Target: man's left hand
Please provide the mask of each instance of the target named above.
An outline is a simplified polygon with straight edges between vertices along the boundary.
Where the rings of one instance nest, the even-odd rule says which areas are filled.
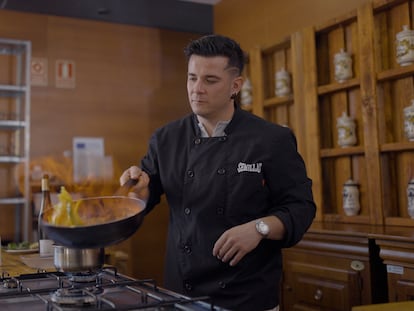
[[[256,231],[255,224],[255,220],[250,222],[236,226],[224,232],[216,242],[213,249],[213,255],[219,259],[223,262],[229,262],[229,266],[234,266],[248,253],[257,247],[262,238],[262,236]]]

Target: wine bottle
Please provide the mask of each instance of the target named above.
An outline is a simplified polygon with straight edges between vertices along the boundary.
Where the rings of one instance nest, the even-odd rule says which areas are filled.
[[[52,256],[53,254],[53,240],[49,239],[46,234],[42,225],[42,217],[44,212],[53,207],[51,200],[49,184],[49,177],[46,173],[41,180],[41,193],[42,191],[41,204],[39,213],[38,224],[38,229],[39,249],[39,253],[41,257]]]

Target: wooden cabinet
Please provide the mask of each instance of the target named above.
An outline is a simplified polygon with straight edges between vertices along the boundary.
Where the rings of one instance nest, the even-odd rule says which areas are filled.
[[[314,224],[312,229],[298,245],[293,248],[284,250],[283,255],[284,268],[282,294],[283,299],[283,310],[324,310],[328,311],[351,310],[352,306],[383,302],[387,300],[387,290],[385,266],[381,263],[378,246],[368,236],[369,226],[354,225],[338,226]]]
[[[284,271],[283,302],[284,310],[350,310],[352,306],[380,302],[414,299],[414,250],[414,241],[411,237],[414,223],[407,211],[408,200],[406,190],[409,182],[414,176],[414,142],[408,140],[404,133],[403,109],[411,104],[414,94],[414,65],[401,66],[397,61],[395,41],[397,33],[403,30],[404,25],[414,29],[414,0],[378,0],[364,4],[355,10],[322,25],[310,26],[291,35],[285,40],[271,47],[257,48],[250,52],[250,71],[253,87],[253,112],[273,122],[287,125],[293,129],[297,137],[299,150],[305,160],[309,175],[313,182],[314,197],[318,208],[315,222],[303,240],[295,247],[284,251]],[[273,97],[274,72],[283,65],[292,73],[293,95],[285,99]],[[355,145],[343,147],[338,142],[337,120],[344,112],[355,120],[357,141]],[[345,183],[350,178],[358,183],[360,212],[350,217],[343,210],[343,191]],[[340,82],[335,80],[334,55],[343,49],[352,56],[352,78]],[[362,271],[355,271],[350,264],[355,261],[361,262],[366,269]]]
[[[387,267],[388,291],[388,298],[390,302],[414,300],[414,240],[412,227],[394,227],[388,226],[382,234],[371,235],[375,239],[380,248],[380,255]]]

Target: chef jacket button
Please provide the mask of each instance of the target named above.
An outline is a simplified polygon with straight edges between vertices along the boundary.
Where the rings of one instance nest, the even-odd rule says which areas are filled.
[[[188,291],[192,291],[193,287],[189,282],[185,282],[184,284],[184,288]]]
[[[220,207],[218,208],[217,209],[217,214],[222,215],[224,212],[224,208]]]
[[[222,175],[226,173],[226,170],[223,168],[219,168],[217,171],[218,174]]]
[[[190,178],[194,177],[194,172],[191,170],[187,171],[187,173],[188,177],[192,177]]]
[[[222,281],[219,282],[219,287],[222,289],[226,288],[226,283]]]
[[[200,138],[196,138],[194,141],[195,146],[196,145],[199,145],[201,143],[201,139]]]
[[[227,140],[227,137],[225,136],[221,136],[219,139],[219,141],[223,142]]]
[[[189,208],[185,208],[184,211],[185,214],[188,215],[191,213],[191,209]]]
[[[192,251],[191,247],[189,245],[185,245],[184,247],[184,251],[188,254],[190,254]]]

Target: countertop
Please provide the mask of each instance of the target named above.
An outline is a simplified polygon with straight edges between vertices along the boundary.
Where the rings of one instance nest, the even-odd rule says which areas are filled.
[[[414,301],[405,301],[403,302],[397,302],[391,303],[377,304],[361,306],[357,306],[352,308],[352,311],[410,311],[414,310]]]
[[[30,273],[35,273],[41,271],[52,271],[56,270],[53,264],[53,257],[40,258],[38,253],[29,253],[25,254],[19,253],[9,253],[4,250],[1,250],[1,255],[0,274],[2,275],[17,276],[21,274]]]

